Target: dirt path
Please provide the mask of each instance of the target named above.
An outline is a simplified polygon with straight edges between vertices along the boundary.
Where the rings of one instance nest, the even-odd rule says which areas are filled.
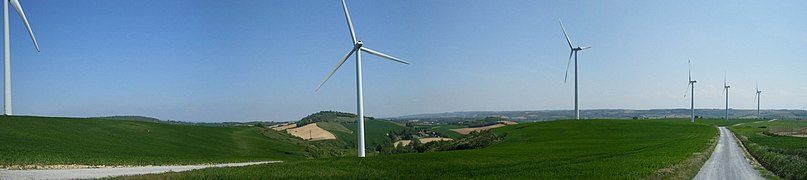
[[[710,158],[701,168],[694,180],[734,180],[757,179],[763,179],[757,171],[752,166],[746,158],[741,148],[736,141],[732,132],[724,127],[719,127],[720,134],[718,142]]]
[[[93,168],[71,169],[60,169],[38,170],[0,170],[0,179],[6,180],[7,179],[93,179],[111,177],[133,175],[152,174],[168,172],[176,172],[207,168],[212,167],[224,167],[245,166],[263,164],[282,162],[280,161],[267,161],[263,162],[235,163],[224,164],[202,165],[172,166],[157,166],[135,167],[109,168]]]

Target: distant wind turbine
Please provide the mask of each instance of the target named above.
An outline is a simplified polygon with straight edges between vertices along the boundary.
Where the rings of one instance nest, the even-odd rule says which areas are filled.
[[[19,0],[4,0],[4,115],[12,115],[11,90],[11,83],[10,54],[9,21],[8,8],[9,2],[13,8],[14,8],[21,18],[28,31],[31,38],[38,52],[40,51],[35,37],[29,24],[22,8],[18,1]]]
[[[357,130],[358,138],[358,157],[365,157],[364,123],[364,118],[362,87],[361,62],[361,52],[366,52],[386,59],[405,64],[409,64],[409,63],[398,58],[364,47],[362,41],[357,40],[348,9],[344,0],[342,0],[342,4],[344,12],[350,32],[353,44],[353,48],[343,57],[332,71],[324,78],[315,91],[318,91],[324,84],[341,66],[354,53],[356,53],[356,73],[357,95],[357,112],[358,118],[357,122],[358,126]]]
[[[567,62],[566,75],[565,73],[564,83],[565,83],[568,77],[568,73],[570,64],[571,63],[572,55],[574,56],[575,78],[575,119],[580,119],[578,92],[578,58],[577,60],[578,55],[578,51],[582,51],[582,50],[591,48],[591,46],[575,47],[573,46],[562,22],[562,21],[559,20],[561,28],[562,28],[564,35],[570,48],[570,54],[569,59]]]
[[[727,120],[729,120],[729,90],[730,86],[728,85],[727,84],[726,76],[724,74],[724,92],[726,96],[726,101],[725,118]]]
[[[698,81],[692,80],[691,73],[691,60],[688,60],[688,66],[689,66],[688,70],[689,78],[687,90],[688,91],[689,91],[691,87],[691,122],[693,122],[694,124],[695,119],[694,100],[694,84]],[[685,92],[684,97],[686,97],[687,92]]]
[[[762,119],[760,112],[760,107],[761,95],[762,91],[758,89],[758,82],[756,85],[756,91],[755,100],[757,103],[757,117],[761,119]]]

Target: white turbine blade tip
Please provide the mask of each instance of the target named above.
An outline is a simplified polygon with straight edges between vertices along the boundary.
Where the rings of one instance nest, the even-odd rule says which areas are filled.
[[[13,8],[14,8],[21,18],[29,33],[29,35],[31,38],[38,52],[40,51],[39,47],[31,27],[23,10],[21,6],[18,1],[19,0],[9,0],[9,2]]]
[[[382,53],[365,47],[363,47],[360,49],[369,53],[380,57],[394,61],[405,64],[409,64],[409,63],[398,58]]]
[[[355,44],[358,43],[353,26],[352,21],[349,14],[349,11],[346,4],[345,0],[342,0],[342,4],[343,8],[347,23],[348,23],[349,29],[353,43]]]
[[[564,38],[565,37],[570,48],[572,49],[574,48],[566,31],[565,32],[565,27],[564,27],[562,22],[559,18],[560,25],[564,34]]]
[[[329,79],[347,60],[347,59],[357,50],[354,48],[343,57],[330,73],[323,79],[319,85],[315,90],[316,93]]]

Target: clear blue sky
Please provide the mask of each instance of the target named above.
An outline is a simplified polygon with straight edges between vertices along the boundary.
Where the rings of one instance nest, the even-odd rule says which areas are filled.
[[[557,21],[562,18],[574,44],[594,46],[580,53],[581,109],[618,108],[644,109],[689,107],[689,99],[683,97],[686,87],[687,59],[692,59],[696,88],[696,108],[723,108],[722,76],[726,71],[731,88],[732,108],[753,109],[754,83],[758,81],[763,92],[763,108],[803,109],[807,104],[807,14],[805,1],[558,1],[508,0],[504,1],[348,0],[358,38],[368,47],[399,57],[413,64],[404,65],[366,55],[363,63],[366,115],[383,117],[422,113],[485,110],[552,110],[573,108],[573,81],[563,82],[568,49]],[[352,45],[339,1],[255,1],[154,0],[130,1],[87,0],[71,1],[21,0],[43,52],[36,53],[16,13],[11,12],[11,30],[14,110],[17,115],[69,116],[144,115],[164,119],[200,122],[266,120],[282,121],[295,120],[320,110],[355,112],[355,61],[348,61],[318,93],[314,88]]]

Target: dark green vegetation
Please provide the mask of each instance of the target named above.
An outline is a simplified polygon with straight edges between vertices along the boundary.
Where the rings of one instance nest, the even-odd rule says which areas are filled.
[[[744,144],[749,153],[767,169],[780,177],[788,179],[807,179],[807,137],[797,137],[781,135],[783,130],[793,130],[793,132],[805,132],[807,125],[807,121],[785,120],[778,120],[773,122],[761,121],[758,123],[747,123],[740,126],[731,126],[730,128]],[[799,134],[797,133],[785,133],[788,134]]]
[[[296,123],[298,127],[300,127],[311,123],[324,122],[355,122],[357,118],[357,115],[349,113],[340,112],[334,111],[322,111],[309,115],[305,117]],[[370,119],[374,119],[365,117],[365,120]]]
[[[463,123],[468,125],[468,127],[481,127],[493,125],[498,124],[500,124],[500,121],[504,121],[508,120],[503,118],[497,117],[486,117],[481,119],[467,122]]]
[[[255,161],[266,160],[289,160],[305,158],[304,146],[297,145],[275,138],[267,138],[258,127],[237,126],[223,127],[182,125],[139,121],[113,120],[90,118],[66,118],[11,116],[0,116],[0,166],[21,165],[81,164],[86,165],[139,165],[162,164],[192,164]]]
[[[704,151],[710,147],[710,141],[717,133],[717,129],[710,125],[696,124],[680,121],[638,120],[569,120],[519,124],[493,129],[494,134],[508,134],[501,142],[481,149],[404,154],[358,158],[350,157],[292,161],[276,164],[231,168],[214,168],[181,173],[171,173],[156,175],[139,176],[134,178],[209,179],[286,179],[290,178],[323,179],[327,178],[344,179],[371,178],[424,179],[446,178],[455,179],[477,178],[506,179],[637,179],[655,176],[659,170],[677,165],[693,157],[693,153]]]

